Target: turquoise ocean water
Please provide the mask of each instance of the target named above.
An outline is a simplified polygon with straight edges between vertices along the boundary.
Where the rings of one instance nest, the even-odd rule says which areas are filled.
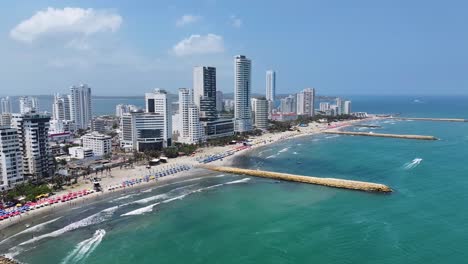
[[[12,227],[19,234],[11,238],[11,232],[3,231],[0,246],[0,253],[8,253],[24,263],[467,263],[468,256],[468,123],[449,123],[383,120],[374,123],[383,127],[371,131],[378,132],[432,135],[439,137],[439,141],[421,141],[328,135],[309,136],[280,142],[257,150],[238,160],[238,166],[324,177],[334,177],[383,183],[393,187],[394,193],[386,195],[352,191],[233,175],[211,174],[207,177],[150,189],[105,197],[89,206],[69,210],[65,213],[51,215],[34,221],[28,229],[23,226]],[[367,97],[353,100],[355,110],[374,112],[399,112],[408,116],[468,117],[468,97],[459,97],[441,102],[431,98],[421,98],[415,103],[412,98]],[[362,128],[348,128],[352,130],[370,131]]]

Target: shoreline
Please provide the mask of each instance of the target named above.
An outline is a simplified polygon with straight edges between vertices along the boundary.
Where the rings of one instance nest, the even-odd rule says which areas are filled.
[[[65,213],[69,210],[88,206],[112,195],[133,191],[138,191],[142,189],[176,183],[181,180],[212,175],[217,174],[204,169],[195,168],[145,182],[138,183],[134,185],[120,188],[113,190],[108,190],[109,187],[119,185],[123,182],[139,178],[152,173],[151,170],[146,169],[144,165],[139,165],[129,169],[123,169],[115,168],[111,171],[111,175],[104,175],[101,179],[102,192],[94,192],[86,196],[80,197],[75,200],[60,203],[47,206],[30,211],[23,214],[6,219],[0,222],[0,231],[13,226],[18,226],[23,223],[28,224],[27,222],[35,217],[44,217],[44,215],[58,215],[60,212]],[[310,136],[321,134],[326,131],[335,131],[362,122],[381,119],[382,118],[368,118],[358,120],[342,121],[332,127],[322,123],[311,123],[306,127],[300,127],[298,132],[297,130],[274,133],[266,133],[260,136],[251,138],[252,145],[248,148],[242,150],[222,159],[213,161],[206,164],[220,166],[234,166],[239,158],[247,156],[254,150],[261,147],[265,147],[275,143],[306,136]],[[228,145],[226,146],[208,147],[202,148],[193,156],[186,156],[170,159],[166,166],[162,165],[157,166],[156,169],[162,169],[172,165],[174,166],[183,164],[193,166],[200,164],[197,160],[207,156],[217,154],[231,150],[235,145]],[[57,192],[54,197],[62,196],[63,195],[85,189],[92,189],[92,184],[89,179],[78,179],[78,184]]]

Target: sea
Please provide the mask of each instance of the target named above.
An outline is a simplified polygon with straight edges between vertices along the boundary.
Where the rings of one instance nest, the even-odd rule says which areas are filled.
[[[239,157],[235,163],[241,167],[321,177],[330,177],[374,182],[386,184],[395,191],[390,194],[368,193],[238,175],[204,172],[205,176],[176,181],[164,186],[156,186],[110,195],[104,195],[98,200],[50,214],[0,231],[0,253],[13,257],[22,263],[225,263],[425,263],[468,263],[468,123],[382,120],[366,122],[379,128],[347,127],[351,131],[430,135],[438,137],[438,141],[423,141],[335,135],[316,135],[286,140],[256,149],[244,157]],[[357,96],[353,99],[353,111],[364,111],[372,113],[399,113],[403,116],[468,118],[468,97]]]

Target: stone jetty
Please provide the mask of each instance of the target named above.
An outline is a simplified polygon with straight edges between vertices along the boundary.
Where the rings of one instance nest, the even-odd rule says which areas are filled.
[[[319,185],[330,187],[369,192],[389,193],[393,191],[391,188],[387,186],[382,184],[359,181],[339,179],[333,178],[322,178],[318,177],[306,176],[275,172],[258,170],[243,169],[231,167],[227,167],[208,165],[198,165],[198,167],[218,172],[239,174],[272,179],[303,183]]]

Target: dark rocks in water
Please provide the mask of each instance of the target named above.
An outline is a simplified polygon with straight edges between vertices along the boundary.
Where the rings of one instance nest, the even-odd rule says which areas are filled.
[[[0,256],[0,264],[17,264],[19,263],[15,261],[8,258],[4,256]]]

